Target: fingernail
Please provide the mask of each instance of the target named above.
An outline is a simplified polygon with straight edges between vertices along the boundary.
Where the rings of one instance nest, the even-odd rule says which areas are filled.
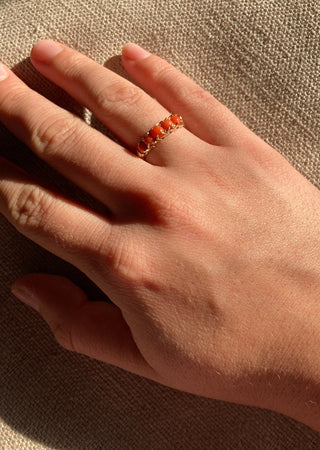
[[[1,64],[0,65],[0,81],[1,81],[7,78],[9,73],[8,74],[8,70]]]
[[[39,310],[38,301],[36,297],[32,291],[30,289],[23,285],[17,285],[13,284],[11,287],[11,292],[20,300],[24,303],[38,311]]]
[[[126,59],[133,61],[137,61],[145,58],[151,54],[146,50],[138,45],[133,43],[127,43],[123,49],[122,54]]]
[[[32,50],[32,59],[42,63],[46,63],[50,62],[52,58],[62,51],[63,47],[62,45],[56,42],[49,40],[42,40],[44,41],[40,41],[35,44]]]

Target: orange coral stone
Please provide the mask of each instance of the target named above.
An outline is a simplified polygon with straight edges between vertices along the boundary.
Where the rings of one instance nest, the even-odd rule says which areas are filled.
[[[155,140],[158,136],[160,138],[164,133],[165,131],[161,126],[157,125],[158,126],[154,126],[150,131],[149,133]]]
[[[161,122],[161,126],[167,131],[168,130],[172,127],[173,123],[170,119],[165,119],[165,120]]]
[[[181,120],[179,116],[175,115],[173,116],[171,116],[171,120],[175,125],[179,125],[181,124]]]
[[[147,135],[144,139],[145,144],[148,145],[152,144],[154,141],[154,139],[149,135]]]
[[[140,153],[144,153],[147,148],[146,144],[144,142],[140,142],[138,145],[138,149]]]

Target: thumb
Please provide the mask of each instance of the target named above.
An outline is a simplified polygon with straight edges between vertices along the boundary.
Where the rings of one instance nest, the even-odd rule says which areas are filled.
[[[117,366],[135,373],[152,378],[153,371],[143,358],[134,340],[130,329],[123,317],[120,309],[114,305],[106,302],[96,301],[90,301],[82,289],[81,289],[68,279],[62,276],[45,274],[26,274],[15,281],[11,287],[12,293],[23,302],[37,310],[48,324],[58,343],[65,348]]]

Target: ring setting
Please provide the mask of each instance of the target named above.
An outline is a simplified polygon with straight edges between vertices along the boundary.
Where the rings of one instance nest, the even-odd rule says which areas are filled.
[[[156,146],[158,142],[166,137],[174,131],[179,128],[183,127],[184,123],[182,117],[176,114],[172,114],[163,120],[155,124],[140,140],[137,146],[137,156],[143,158]]]

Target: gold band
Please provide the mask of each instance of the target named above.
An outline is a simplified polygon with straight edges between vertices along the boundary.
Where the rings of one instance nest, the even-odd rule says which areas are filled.
[[[160,122],[156,123],[140,140],[137,147],[137,154],[140,158],[144,158],[157,144],[161,140],[163,139],[177,129],[184,126],[183,120],[181,116],[176,114],[172,114]]]

